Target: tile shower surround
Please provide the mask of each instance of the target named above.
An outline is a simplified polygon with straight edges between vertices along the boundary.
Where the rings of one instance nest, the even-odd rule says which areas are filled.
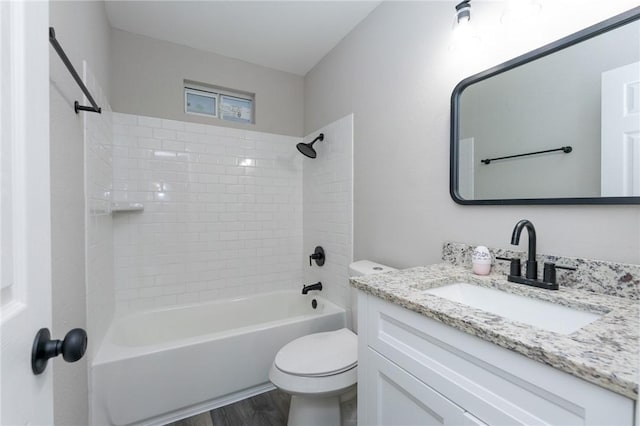
[[[300,138],[124,114],[113,113],[114,202],[143,202],[144,213],[117,213],[113,214],[116,311],[120,313],[163,306],[244,295],[280,289],[297,289],[302,283],[302,157],[294,148]]]
[[[84,81],[88,88],[102,108],[102,114],[86,113],[82,115],[84,122],[85,184],[85,221],[86,231],[85,235],[87,318],[87,331],[93,342],[101,342],[114,314],[115,306],[113,259],[112,217],[109,213],[112,193],[113,175],[112,141],[113,139],[112,126],[113,115],[107,99],[101,87],[85,61],[83,61]],[[99,345],[93,344],[89,346],[91,360]]]
[[[319,281],[330,284],[323,289],[322,295],[342,306],[350,306],[349,302],[351,295],[348,279],[348,266],[353,261],[352,238],[352,225],[353,137],[353,115],[348,115],[308,135],[304,142],[310,142],[320,133],[324,134],[324,140],[313,145],[319,154],[316,159],[303,158],[303,250],[305,256],[302,263],[305,283],[310,284]],[[327,254],[326,262],[321,268],[314,264],[310,268],[308,255],[312,253],[317,245],[322,246]]]

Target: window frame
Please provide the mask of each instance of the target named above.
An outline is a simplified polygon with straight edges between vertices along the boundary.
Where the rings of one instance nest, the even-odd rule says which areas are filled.
[[[184,85],[184,110],[185,114],[189,114],[213,118],[219,118],[219,93],[213,92],[191,87]],[[190,111],[189,112],[187,103],[189,94],[205,97],[213,99],[214,103],[214,114],[201,113]]]
[[[223,87],[189,80],[183,80],[184,100],[184,110],[185,114],[189,114],[218,119],[227,122],[248,125],[255,125],[256,121],[255,117],[256,113],[256,97],[255,93],[231,89]],[[250,103],[250,116],[248,121],[229,118],[223,118],[224,115],[222,111],[223,97],[230,99],[235,99]],[[215,115],[187,111],[187,93],[203,96],[209,96],[215,99]]]

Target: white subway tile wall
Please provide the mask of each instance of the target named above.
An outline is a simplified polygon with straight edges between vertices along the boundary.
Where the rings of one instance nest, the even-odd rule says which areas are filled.
[[[85,180],[86,230],[85,236],[87,315],[87,331],[91,340],[89,360],[92,360],[109,326],[115,310],[115,293],[114,289],[112,219],[110,212],[113,176],[112,145],[112,113],[108,101],[94,76],[84,60],[83,67],[85,83],[97,102],[102,108],[102,114],[83,113],[84,125]]]
[[[303,246],[306,257],[303,262],[304,277],[307,284],[319,281],[323,283],[322,295],[340,306],[351,309],[351,293],[348,281],[348,267],[353,259],[352,228],[353,204],[353,115],[348,115],[307,136],[304,142],[310,142],[320,133],[324,133],[324,140],[313,145],[317,152],[317,159],[303,159],[303,203],[304,207],[303,222]],[[319,244],[325,249],[326,263],[321,268],[314,263],[309,267],[309,256]]]
[[[114,214],[114,245],[116,310],[119,314],[149,308],[238,296],[281,289],[298,288],[302,281],[302,159],[294,147],[299,138],[125,114],[113,113],[114,202],[143,202],[144,212]]]

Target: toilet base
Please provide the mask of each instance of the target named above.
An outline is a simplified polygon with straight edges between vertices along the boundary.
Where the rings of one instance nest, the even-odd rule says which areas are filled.
[[[287,426],[338,426],[341,424],[340,395],[325,397],[308,397],[296,395],[292,395]]]

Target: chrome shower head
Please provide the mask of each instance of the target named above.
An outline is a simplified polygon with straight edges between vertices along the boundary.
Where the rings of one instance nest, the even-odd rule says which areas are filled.
[[[318,141],[323,141],[324,137],[324,133],[320,133],[318,137],[315,138],[312,142],[308,143],[297,143],[296,147],[298,151],[307,157],[312,159],[316,158],[317,154],[312,145]]]

